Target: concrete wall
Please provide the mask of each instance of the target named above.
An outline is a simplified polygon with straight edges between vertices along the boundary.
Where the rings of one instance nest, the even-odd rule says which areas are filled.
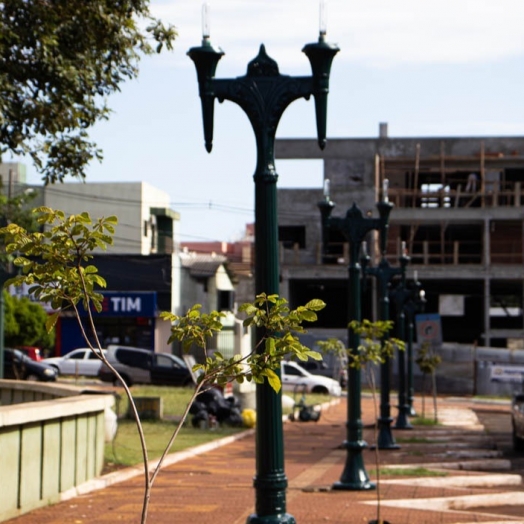
[[[514,393],[524,391],[520,376],[524,369],[524,350],[510,350],[499,348],[477,347],[470,345],[446,343],[434,349],[435,353],[441,356],[442,360],[436,371],[437,389],[439,394],[457,395],[512,396]],[[419,395],[424,390],[428,395],[431,391],[431,381],[429,376],[425,378],[415,362],[413,366],[415,395]],[[392,387],[397,388],[398,367],[396,358],[392,363]],[[514,370],[515,374],[512,380],[508,380],[508,373],[497,378],[496,369]],[[416,345],[413,352],[414,359],[416,359],[418,348]],[[361,378],[365,384],[366,377],[364,373]],[[377,368],[376,375],[378,378],[380,374]]]
[[[0,380],[0,470],[0,489],[2,503],[0,507],[0,521],[8,520],[38,507],[59,501],[63,494],[75,489],[85,482],[101,474],[103,465],[105,434],[105,411],[113,405],[114,399],[112,395],[80,395],[80,389],[5,380]]]

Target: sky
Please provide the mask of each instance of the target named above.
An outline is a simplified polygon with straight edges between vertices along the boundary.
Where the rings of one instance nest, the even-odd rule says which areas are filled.
[[[327,146],[330,138],[378,137],[379,122],[387,122],[390,137],[524,135],[524,1],[517,0],[327,0],[327,40],[341,47],[333,62],[328,105]],[[90,135],[104,151],[104,162],[91,164],[87,172],[87,182],[145,181],[169,193],[172,209],[181,214],[180,231],[182,241],[235,241],[242,237],[246,224],[254,220],[254,174],[256,156],[255,139],[246,115],[233,102],[215,103],[214,148],[209,155],[204,148],[200,103],[194,64],[186,54],[190,47],[199,46],[202,40],[201,3],[194,0],[151,0],[152,13],[179,30],[174,51],[141,60],[139,78],[122,85],[122,91],[108,100],[113,113],[109,121],[97,124]],[[256,56],[263,42],[269,55],[278,62],[280,74],[310,75],[309,61],[301,50],[305,44],[318,41],[319,0],[208,0],[210,41],[225,52],[217,67],[216,78],[231,78],[245,75],[248,62]],[[316,138],[313,99],[294,101],[283,114],[276,138]],[[322,187],[321,161],[277,160],[278,187]],[[40,177],[28,164],[28,183],[39,183]]]

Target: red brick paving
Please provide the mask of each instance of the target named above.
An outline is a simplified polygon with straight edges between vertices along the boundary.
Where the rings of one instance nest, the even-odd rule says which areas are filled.
[[[200,524],[244,524],[248,515],[254,511],[254,491],[251,483],[255,470],[254,435],[249,435],[232,443],[165,468],[160,473],[154,486],[148,520],[148,524],[170,524],[196,522]],[[288,478],[287,511],[295,517],[298,524],[361,524],[376,518],[376,505],[363,502],[376,501],[377,491],[330,491],[330,486],[340,478],[345,460],[345,451],[339,448],[345,436],[346,402],[343,398],[339,404],[323,410],[319,423],[285,423],[286,474]],[[47,507],[39,509],[9,521],[9,524],[102,524],[123,522],[127,524],[139,524],[143,491],[143,479],[138,477]],[[401,450],[380,451],[381,464],[439,463],[442,459],[443,442],[438,442],[438,434],[449,435],[447,428],[419,427],[412,431],[392,431],[396,439],[427,436],[427,443],[401,443]],[[382,518],[393,524],[449,524],[479,522],[518,522],[517,517],[492,515],[473,511],[430,511],[382,506]],[[438,497],[488,493],[497,491],[493,488],[437,488],[383,483],[381,487],[381,500]],[[371,445],[374,434],[370,428],[373,421],[371,400],[363,399],[364,436]],[[484,433],[463,428],[455,441],[471,442],[471,447],[479,446],[475,437]],[[367,471],[374,470],[374,451],[366,449],[363,453]],[[462,471],[449,471],[449,475],[466,474]],[[446,400],[439,400],[440,406],[445,408]],[[452,407],[460,407],[455,401]]]

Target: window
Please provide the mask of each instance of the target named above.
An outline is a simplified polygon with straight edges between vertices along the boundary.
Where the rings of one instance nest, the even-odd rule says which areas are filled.
[[[167,368],[172,368],[174,367],[174,363],[172,359],[171,359],[166,355],[157,355],[156,358],[156,362],[157,366]]]
[[[287,375],[302,376],[303,376],[303,374],[300,370],[293,366],[289,366],[285,364],[283,364],[285,374]]]
[[[422,184],[421,189],[422,195],[426,194],[428,196],[422,196],[421,201],[421,207],[426,208],[449,207],[451,206],[451,200],[449,196],[450,186],[434,183]]]
[[[292,249],[298,244],[299,249],[305,249],[306,245],[306,235],[305,226],[280,226],[278,234],[280,243],[281,241],[285,248]]]
[[[217,296],[218,304],[218,311],[232,311],[233,307],[234,293],[231,291],[218,290],[218,298]]]
[[[125,365],[146,369],[150,368],[151,355],[144,353],[140,351],[136,351],[123,349],[119,349],[116,353],[116,357],[119,362]]]

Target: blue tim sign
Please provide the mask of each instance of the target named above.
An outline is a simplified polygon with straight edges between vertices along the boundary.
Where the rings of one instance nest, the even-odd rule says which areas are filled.
[[[94,312],[94,316],[113,317],[155,317],[157,309],[157,299],[156,292],[103,292],[102,310],[100,313]],[[79,305],[79,311],[81,315],[86,315],[85,310]]]

